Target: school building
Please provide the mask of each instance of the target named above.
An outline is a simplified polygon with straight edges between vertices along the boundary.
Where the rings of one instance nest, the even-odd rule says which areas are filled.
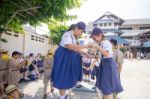
[[[87,28],[86,30],[89,35],[94,27],[98,27],[101,28],[101,29],[104,34],[108,39],[113,38],[115,38],[120,44],[127,45],[127,48],[129,48],[133,51],[135,50],[137,51],[135,52],[143,50],[141,51],[146,52],[150,52],[150,36],[149,38],[150,32],[150,18],[136,19],[123,19],[116,15],[108,11],[105,13],[93,22],[91,22],[89,23]]]

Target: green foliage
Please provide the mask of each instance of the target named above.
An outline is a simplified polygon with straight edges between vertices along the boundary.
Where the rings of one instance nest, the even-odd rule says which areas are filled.
[[[52,22],[48,24],[48,26],[50,30],[50,36],[54,44],[59,44],[62,36],[65,31],[67,30],[68,26],[65,25],[65,23],[57,21],[57,20],[52,19],[51,21]]]
[[[46,23],[51,21],[51,18],[58,19],[56,20],[63,21],[67,21],[68,19],[72,19],[76,17],[77,16],[72,16],[67,14],[67,10],[69,10],[73,8],[80,7],[82,0],[0,0],[0,28],[9,29],[13,30],[17,32],[22,32],[22,28],[21,25],[24,24],[28,23],[33,26],[34,26],[42,22]]]
[[[125,51],[127,50],[123,47],[119,49],[121,50],[120,51],[123,53],[127,52]]]

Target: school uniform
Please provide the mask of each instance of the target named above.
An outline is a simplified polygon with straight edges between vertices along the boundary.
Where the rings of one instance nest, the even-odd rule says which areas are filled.
[[[91,73],[91,70],[86,70],[85,68],[89,68],[91,65],[91,59],[84,57],[83,60],[83,67],[86,67],[84,68],[83,68],[83,74],[88,75],[92,74]]]
[[[9,70],[8,66],[9,60],[5,60],[0,58],[0,83],[3,82],[8,82],[8,74]]]
[[[82,77],[82,59],[81,55],[77,52],[70,50],[65,47],[66,44],[77,44],[77,41],[73,34],[73,32],[69,31],[65,33],[64,33],[62,37],[62,39],[59,46],[56,51],[54,57],[54,61],[51,75],[51,79],[53,83],[53,85],[55,88],[62,89],[68,89],[72,88],[76,85],[78,81],[81,81]]]
[[[109,56],[107,57],[106,57],[102,55],[101,61],[100,63],[98,77],[96,83],[96,87],[100,90],[101,90],[104,95],[108,95],[114,93],[118,93],[122,91],[123,91],[123,89],[120,82],[119,77],[119,75],[117,65],[115,61],[114,61],[112,57],[113,57],[112,45],[111,44],[108,40],[104,40],[101,45],[101,47],[105,50],[109,52]]]
[[[16,59],[11,59],[9,63],[9,84],[13,84],[17,86],[18,86],[18,83],[20,79],[20,73],[19,69],[21,68],[17,67],[17,64],[19,64],[19,61]]]
[[[50,74],[52,69],[53,63],[53,58],[52,57],[48,57],[46,56],[43,63],[44,63],[44,82],[43,80],[44,86],[44,92],[45,94],[47,89],[48,83],[50,80]],[[53,85],[51,83],[50,81],[50,85]]]
[[[113,57],[114,61],[118,64],[123,64],[124,60],[124,57],[122,52],[118,49],[114,49],[113,52]]]
[[[93,68],[91,75],[91,77],[94,81],[95,79],[95,75],[97,80],[98,74],[98,72],[100,63],[100,59],[98,60],[96,60],[95,65]]]

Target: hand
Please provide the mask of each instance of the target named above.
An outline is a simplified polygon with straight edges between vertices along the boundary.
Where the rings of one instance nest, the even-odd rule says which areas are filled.
[[[86,45],[89,47],[87,48],[93,48],[93,45],[91,44]]]
[[[99,49],[101,47],[97,45],[93,45],[94,50],[95,49]]]
[[[87,53],[85,51],[84,55],[88,58],[92,57]]]

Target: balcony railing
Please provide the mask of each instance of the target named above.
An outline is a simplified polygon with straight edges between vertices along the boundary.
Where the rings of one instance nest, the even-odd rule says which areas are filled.
[[[127,33],[141,33],[145,31],[146,30],[121,30],[122,32]]]

